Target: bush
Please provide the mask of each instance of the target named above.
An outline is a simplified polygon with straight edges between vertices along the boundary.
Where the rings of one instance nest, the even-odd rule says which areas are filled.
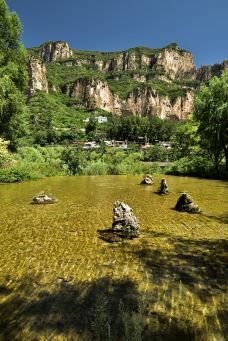
[[[38,177],[60,175],[63,173],[62,161],[60,157],[65,147],[60,146],[54,147],[44,147],[39,146],[35,147],[22,147],[18,149],[18,153],[14,157],[19,161],[21,166],[26,167],[31,173],[35,173],[37,178]]]
[[[67,149],[64,149],[61,155],[61,159],[63,164],[66,165],[68,171],[70,175],[80,175],[84,174],[83,171],[84,167],[86,167],[87,161],[87,156],[86,152],[84,152],[78,149],[69,148],[65,148]]]
[[[117,173],[115,173],[121,175],[134,174],[132,175],[138,174],[142,174],[144,171],[143,163],[139,162],[133,163],[125,162],[123,162],[118,165],[117,166]]]
[[[152,146],[146,150],[145,149],[144,156],[144,161],[157,162],[163,162],[167,160],[169,152],[168,151],[166,148],[158,145],[153,145],[155,146]]]
[[[18,153],[13,155],[17,162],[17,163],[7,168],[0,170],[0,182],[4,182],[9,183],[32,179],[37,179],[50,176],[58,175],[62,175],[64,171],[60,157],[61,154],[64,148],[62,147],[42,147],[38,146],[36,147],[22,147],[18,149]]]
[[[1,169],[0,170],[0,182],[3,183],[11,183],[18,182],[26,180],[35,179],[37,179],[38,178],[34,175],[36,174],[32,174],[28,171],[23,168],[14,166],[16,167]]]
[[[144,173],[153,174],[158,174],[162,173],[162,170],[158,163],[154,162],[156,163],[151,164],[151,163],[149,164],[145,164],[144,162]]]
[[[108,167],[106,163],[101,160],[96,160],[98,161],[89,161],[83,170],[83,174],[86,175],[106,175],[108,172]]]
[[[218,176],[218,175],[214,168],[212,161],[208,159],[201,157],[189,158],[185,157],[181,159],[180,159],[174,163],[171,167],[167,169],[166,173],[169,174],[173,175],[196,176],[200,177],[213,178]]]

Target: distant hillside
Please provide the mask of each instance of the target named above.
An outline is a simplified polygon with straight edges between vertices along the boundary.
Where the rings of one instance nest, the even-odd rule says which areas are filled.
[[[80,51],[71,49],[66,42],[57,41],[45,43],[38,47],[28,49],[30,56],[30,95],[39,90],[51,93],[62,94],[75,100],[75,106],[86,109],[93,109],[97,108],[120,115],[124,113],[135,115],[155,115],[161,118],[177,119],[185,119],[192,110],[194,90],[203,82],[207,81],[215,75],[220,75],[224,69],[228,68],[228,62],[215,66],[202,67],[198,70],[194,63],[192,54],[180,48],[174,43],[159,49],[143,47],[137,47],[118,52]]]

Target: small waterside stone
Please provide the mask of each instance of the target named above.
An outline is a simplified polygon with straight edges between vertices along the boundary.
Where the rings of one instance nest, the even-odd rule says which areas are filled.
[[[131,238],[139,235],[140,226],[138,221],[131,207],[124,203],[119,201],[118,201],[114,203],[113,215],[113,219],[112,228],[114,232],[120,232],[127,237]]]
[[[161,195],[167,195],[168,193],[168,186],[165,178],[162,178],[159,191],[158,193]]]
[[[40,193],[42,194],[39,194],[33,197],[32,202],[32,204],[52,204],[58,201],[53,197],[45,193]]]
[[[143,185],[152,185],[154,183],[152,175],[148,174],[146,174],[144,178],[141,182],[140,184]]]
[[[195,213],[199,213],[200,211],[199,206],[195,204],[194,204],[193,200],[188,193],[183,193],[179,198],[176,204],[175,209],[176,210],[182,212]]]

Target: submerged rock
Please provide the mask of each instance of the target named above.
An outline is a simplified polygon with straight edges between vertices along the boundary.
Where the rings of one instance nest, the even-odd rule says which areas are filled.
[[[105,230],[98,230],[99,238],[107,242],[111,243],[122,242],[124,238],[124,237],[121,232],[114,232],[113,229],[107,229]]]
[[[183,193],[179,198],[176,204],[175,209],[176,210],[182,212],[195,213],[199,213],[200,211],[199,206],[194,204],[193,200],[192,199],[188,193]]]
[[[119,232],[121,233],[123,237],[130,238],[137,237],[139,234],[140,227],[137,219],[133,212],[132,208],[130,207],[126,204],[118,201],[114,203],[113,216],[112,230],[115,232]]]
[[[153,178],[150,174],[146,174],[146,175],[140,184],[143,185],[152,185],[154,183]]]
[[[34,204],[52,204],[58,201],[54,198],[55,197],[49,196],[49,195],[45,193],[40,193],[42,194],[39,194],[33,197],[32,202]]]
[[[158,193],[162,195],[167,195],[168,193],[168,186],[165,178],[162,178],[159,191]]]

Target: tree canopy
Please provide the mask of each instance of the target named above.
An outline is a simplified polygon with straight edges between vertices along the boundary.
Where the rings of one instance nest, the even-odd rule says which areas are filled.
[[[210,80],[209,85],[202,86],[195,98],[195,107],[194,116],[199,125],[198,131],[201,137],[201,142],[204,148],[206,148],[210,154],[217,170],[224,156],[226,161],[226,170],[228,170],[228,72],[225,72],[220,78],[216,77]]]
[[[27,85],[27,61],[26,52],[20,41],[20,37],[22,30],[20,21],[16,14],[10,12],[6,4],[5,0],[0,0],[0,135],[10,140],[11,147],[15,148],[17,143],[17,139],[23,136],[26,132],[26,109],[24,93]]]

